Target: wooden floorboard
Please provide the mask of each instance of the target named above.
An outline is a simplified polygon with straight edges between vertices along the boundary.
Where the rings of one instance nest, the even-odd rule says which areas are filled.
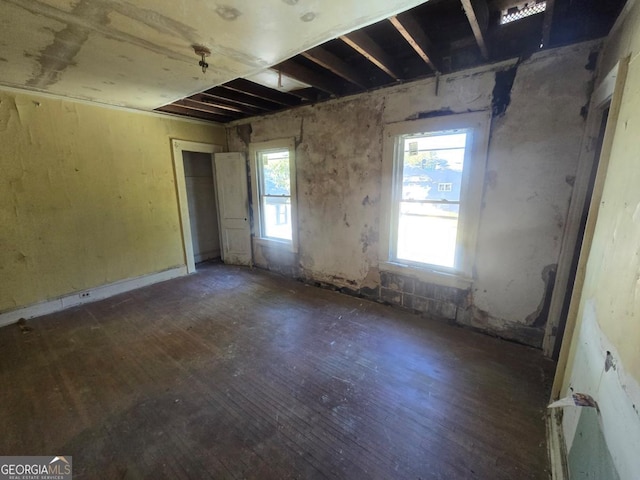
[[[255,269],[211,264],[202,266],[196,274],[29,321],[29,333],[15,325],[0,329],[0,455],[72,455],[76,479],[110,478],[243,479],[548,479],[544,412],[554,365],[538,351],[385,306],[306,285]]]

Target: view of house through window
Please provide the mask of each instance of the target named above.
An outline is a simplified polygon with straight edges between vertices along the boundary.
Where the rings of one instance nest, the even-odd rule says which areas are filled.
[[[258,152],[258,164],[260,211],[262,237],[292,241],[291,191],[289,155],[289,149],[277,149],[279,150],[262,151]]]
[[[397,227],[396,260],[454,268],[457,242],[465,151],[468,133],[463,130],[447,131],[406,135],[401,136],[397,156],[398,168],[397,191],[395,208],[397,208]]]

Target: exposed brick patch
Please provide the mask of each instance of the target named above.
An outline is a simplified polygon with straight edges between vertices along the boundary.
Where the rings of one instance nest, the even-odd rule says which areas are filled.
[[[412,295],[403,295],[403,307],[425,314],[449,320],[455,320],[457,313],[458,306],[454,303],[441,301]]]
[[[542,343],[544,329],[533,325],[511,325],[507,328],[500,328],[493,326],[489,314],[475,307],[471,290],[443,286],[421,281],[414,278],[389,272],[380,272],[380,287],[357,287],[353,281],[354,286],[339,286],[331,283],[318,281],[297,274],[297,269],[285,266],[281,266],[271,270],[286,276],[291,276],[304,283],[318,287],[340,292],[347,295],[388,304],[408,310],[428,318],[437,318],[464,326],[483,333],[539,348]]]
[[[447,287],[424,282],[416,281],[415,290],[415,294],[421,297],[430,298],[436,300],[451,302],[456,303],[460,303],[465,295],[466,290],[462,290],[452,287]]]
[[[410,294],[414,293],[416,281],[412,278],[401,275],[388,272],[381,272],[381,286],[393,290]]]
[[[402,305],[402,293],[386,288],[382,287],[380,292],[382,301],[390,303],[396,305]]]
[[[360,296],[372,300],[379,300],[380,298],[380,288],[371,288],[363,287],[358,291]]]

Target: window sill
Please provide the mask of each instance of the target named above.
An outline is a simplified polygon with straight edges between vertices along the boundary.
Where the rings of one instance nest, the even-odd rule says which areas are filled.
[[[473,283],[473,279],[464,275],[444,272],[426,268],[420,268],[396,262],[386,261],[388,262],[380,262],[380,270],[415,278],[421,281],[435,284],[447,287],[452,287],[462,289],[467,289],[471,287]]]
[[[281,250],[293,253],[297,253],[297,249],[294,245],[292,241],[280,240],[268,238],[258,237],[253,238],[254,245],[258,245],[264,247]]]

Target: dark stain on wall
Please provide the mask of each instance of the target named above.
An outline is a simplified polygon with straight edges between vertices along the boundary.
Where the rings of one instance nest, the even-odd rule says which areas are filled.
[[[252,126],[250,123],[236,126],[236,134],[239,139],[243,142],[247,148],[251,142]]]
[[[544,267],[541,276],[545,286],[543,297],[537,310],[528,316],[526,320],[527,325],[544,329],[548,318],[553,290],[555,283],[557,264],[552,264]]]
[[[442,109],[418,113],[417,118],[420,119],[432,118],[436,117],[452,115],[456,113],[455,112],[449,108],[442,108]]]
[[[494,117],[499,117],[504,115],[511,101],[511,93],[517,72],[518,68],[518,63],[512,67],[506,70],[496,72],[495,77],[495,83],[492,95],[492,112]]]
[[[479,308],[473,304],[473,296],[471,292],[465,306],[458,306],[458,313],[456,319],[456,323],[476,331],[506,340],[537,348],[541,348],[544,334],[544,328],[533,327],[528,325],[511,322],[503,327],[499,328],[493,325],[503,323],[492,316],[486,311]]]
[[[586,63],[585,68],[585,69],[589,71],[594,71],[596,70],[597,62],[599,55],[599,51],[594,51],[589,54],[587,65]]]
[[[377,245],[379,238],[378,232],[374,228],[370,226],[365,225],[365,231],[362,232],[360,238],[360,242],[362,246],[362,250],[363,254],[366,253],[370,245]]]

